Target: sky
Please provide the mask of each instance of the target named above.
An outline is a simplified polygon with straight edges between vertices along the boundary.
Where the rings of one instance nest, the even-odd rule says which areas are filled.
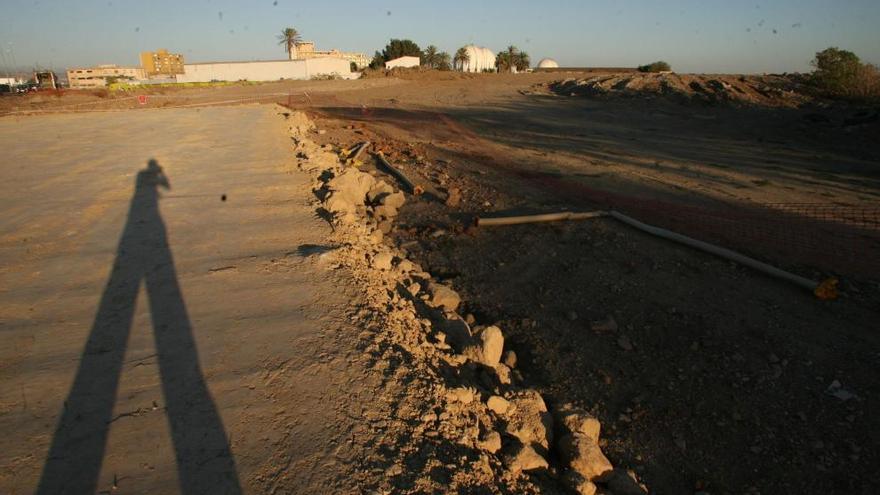
[[[14,62],[20,67],[44,66],[55,70],[104,63],[139,66],[138,52],[165,48],[183,55],[188,62],[283,59],[286,55],[275,36],[285,27],[295,27],[306,40],[316,41],[317,48],[359,51],[371,55],[393,38],[410,38],[424,48],[431,43],[450,53],[470,42],[498,51],[512,44],[529,53],[533,62],[549,56],[564,66],[630,67],[664,59],[680,72],[731,73],[796,72],[811,71],[809,64],[816,52],[833,45],[853,51],[866,62],[880,65],[880,0],[635,0],[479,1],[265,0],[0,0],[0,71]]]

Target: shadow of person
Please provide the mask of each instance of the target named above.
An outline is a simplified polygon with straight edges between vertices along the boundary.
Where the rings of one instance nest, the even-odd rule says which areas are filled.
[[[170,183],[157,162],[151,159],[146,168],[137,174],[135,190],[110,276],[105,288],[72,386],[60,417],[42,473],[37,494],[95,493],[103,459],[121,372],[140,285],[144,281],[150,310],[166,411],[174,447],[181,493],[237,494],[241,492],[235,464],[221,419],[203,377],[190,321],[178,281],[165,227],[158,208],[159,186],[170,190]]]

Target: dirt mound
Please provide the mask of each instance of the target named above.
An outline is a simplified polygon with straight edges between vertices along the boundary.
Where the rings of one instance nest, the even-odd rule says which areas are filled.
[[[608,74],[579,79],[572,78],[548,84],[550,90],[561,95],[617,98],[624,97],[641,97],[645,98],[662,97],[677,101],[711,104],[726,103],[736,105],[753,105],[777,107],[795,107],[811,100],[802,81],[796,76],[783,75],[747,76],[723,75],[689,75],[669,73],[657,74],[631,74]]]

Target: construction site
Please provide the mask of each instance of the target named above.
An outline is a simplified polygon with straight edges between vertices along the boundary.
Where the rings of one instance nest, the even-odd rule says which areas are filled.
[[[106,95],[77,92],[4,100],[0,125],[5,160],[2,319],[2,493],[168,492],[251,493],[874,493],[879,489],[877,393],[880,214],[878,110],[816,101],[791,78],[574,73],[471,74],[424,71],[353,81],[295,81]]]

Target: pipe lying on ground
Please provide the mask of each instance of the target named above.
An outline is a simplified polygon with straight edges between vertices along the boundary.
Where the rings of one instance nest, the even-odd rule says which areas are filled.
[[[664,229],[646,224],[616,211],[598,211],[581,213],[565,212],[511,217],[477,218],[476,223],[477,227],[490,226],[499,226],[559,221],[566,220],[581,220],[609,216],[632,227],[655,236],[674,241],[740,264],[774,277],[788,281],[813,292],[816,297],[823,300],[832,300],[838,297],[837,285],[838,281],[833,278],[818,282],[796,275],[728,249],[717,246]]]
[[[728,249],[717,246],[682,235],[671,231],[646,224],[615,211],[609,211],[608,215],[632,227],[647,233],[683,244],[740,264],[774,277],[788,281],[811,291],[819,298],[825,300],[837,299],[837,280],[832,278],[820,283],[791,273]]]
[[[392,166],[384,156],[382,152],[381,151],[374,153],[374,154],[391,174],[393,175],[409,189],[411,194],[416,195],[420,195],[424,192],[423,188],[412,183],[403,173]]]
[[[581,220],[607,216],[607,212],[597,211],[595,212],[585,212],[581,213],[575,212],[567,212],[521,216],[486,218],[476,218],[476,224],[478,227],[489,226],[500,226],[560,221],[567,220]]]

